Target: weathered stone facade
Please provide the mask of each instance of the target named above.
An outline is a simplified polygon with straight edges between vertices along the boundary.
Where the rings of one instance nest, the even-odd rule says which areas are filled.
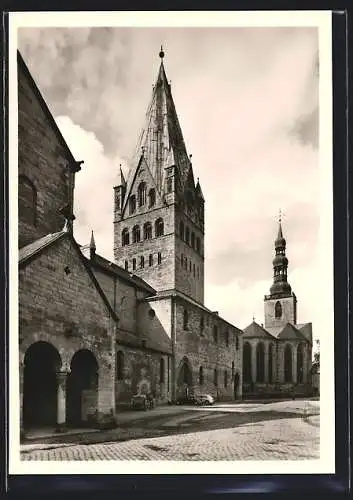
[[[21,56],[18,53],[18,131],[19,209],[19,248],[51,232],[58,232],[63,228],[66,217],[59,211],[68,205],[72,213],[74,182],[74,174],[79,168],[54,121]],[[31,220],[31,209],[28,205],[28,198],[31,194],[36,208],[34,216],[36,220]]]
[[[152,321],[148,319],[148,308],[139,308],[138,329],[149,329],[151,336],[168,335],[172,346],[171,396],[173,401],[194,394],[207,392],[219,399],[236,399],[242,395],[242,332],[212,312],[204,306],[204,200],[199,181],[194,182],[192,160],[187,154],[171,93],[162,61],[147,116],[147,125],[136,150],[141,152],[126,181],[122,172],[120,184],[114,188],[115,205],[114,210],[114,254],[116,262],[152,285],[157,291],[156,295],[144,300],[156,313]],[[214,338],[213,328],[217,329],[217,339]],[[158,227],[158,220],[162,228]]]
[[[19,330],[20,374],[20,415],[21,427],[27,429],[40,426],[56,427],[112,424],[119,409],[130,402],[132,396],[137,393],[151,393],[157,403],[166,403],[170,398],[170,341],[168,337],[150,338],[138,325],[138,312],[142,299],[156,293],[150,285],[96,254],[94,247],[79,247],[73,237],[73,210],[74,176],[80,169],[60,133],[22,58],[18,55],[19,149]]]
[[[85,387],[79,392],[91,390],[95,397],[95,404],[92,412],[95,419],[100,420],[115,413],[114,389],[115,355],[115,338],[116,320],[98,290],[92,276],[87,270],[74,241],[68,232],[60,232],[49,242],[30,251],[32,246],[26,246],[24,251],[20,251],[19,286],[20,371],[21,379],[21,410],[25,404],[25,416],[31,413],[31,407],[35,407],[35,389],[31,376],[37,368],[39,377],[45,378],[53,374],[56,378],[51,391],[47,393],[48,399],[52,398],[55,386],[64,388],[58,401],[52,400],[52,405],[63,412],[61,424],[70,420],[70,412],[79,412],[76,401],[73,408],[66,404],[70,397],[67,378],[74,374],[73,360],[79,356],[89,354],[93,362],[91,366],[91,375],[97,375],[97,386]],[[40,372],[41,365],[45,360],[30,354],[38,348],[44,354],[56,351],[52,362],[47,371]],[[35,413],[29,423],[53,424],[57,423],[40,412],[40,408],[33,408]],[[24,395],[25,389],[26,384],[29,394]],[[21,411],[21,423],[23,423],[23,411]],[[82,413],[81,407],[81,419],[84,420]],[[40,363],[36,368],[35,363]]]
[[[254,321],[244,330],[243,363],[243,390],[245,395],[251,397],[271,396],[308,395],[312,393],[311,375],[312,353],[312,323],[297,324],[297,299],[287,280],[287,271],[288,261],[285,255],[286,242],[282,233],[281,221],[279,223],[279,229],[275,244],[276,255],[273,261],[274,273],[274,281],[270,291],[270,295],[264,297],[265,324],[261,326]]]

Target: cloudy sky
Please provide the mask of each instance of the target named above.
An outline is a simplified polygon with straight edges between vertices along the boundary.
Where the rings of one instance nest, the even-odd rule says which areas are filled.
[[[298,322],[313,321],[314,336],[320,336],[327,324],[324,310],[332,304],[315,304],[319,221],[318,104],[318,34],[316,28],[178,28],[172,29],[114,28],[40,29],[19,29],[19,48],[75,157],[86,162],[76,178],[75,236],[79,243],[88,243],[91,229],[95,231],[98,253],[112,259],[113,226],[112,221],[113,186],[116,182],[119,163],[126,172],[140,132],[160,63],[158,53],[162,42],[165,52],[165,65],[188,151],[192,154],[195,177],[199,177],[206,201],[206,283],[205,304],[241,328],[250,323],[254,314],[258,322],[263,322],[263,296],[268,293],[272,280],[273,244],[277,229],[276,215],[281,207],[285,215],[283,224],[289,261],[289,281],[298,298]]]

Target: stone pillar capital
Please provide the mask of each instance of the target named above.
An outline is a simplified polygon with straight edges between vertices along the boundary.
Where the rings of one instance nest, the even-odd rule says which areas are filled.
[[[58,370],[56,373],[57,380],[59,385],[62,386],[66,383],[67,376],[70,372],[70,370],[66,370],[60,369],[62,370]]]

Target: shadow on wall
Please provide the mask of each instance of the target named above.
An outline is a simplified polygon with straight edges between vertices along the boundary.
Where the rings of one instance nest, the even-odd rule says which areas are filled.
[[[123,409],[130,405],[132,396],[139,395],[151,395],[157,404],[167,403],[171,397],[171,363],[170,358],[172,350],[171,345],[171,340],[154,310],[149,303],[141,302],[138,307],[138,337],[140,341],[140,347],[132,348],[117,344],[116,365],[116,403],[117,409]]]

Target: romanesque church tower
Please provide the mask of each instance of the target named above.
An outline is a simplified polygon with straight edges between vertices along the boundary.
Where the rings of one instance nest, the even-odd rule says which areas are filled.
[[[204,200],[199,181],[195,182],[191,160],[187,152],[163,62],[164,54],[162,48],[159,54],[161,60],[157,80],[153,89],[152,98],[146,114],[146,122],[138,143],[135,160],[126,180],[121,170],[120,175],[120,184],[114,188],[114,256],[116,263],[145,280],[160,293],[174,290],[180,292],[202,304],[204,300]]]
[[[287,280],[287,276],[288,260],[286,256],[286,241],[283,235],[281,221],[279,219],[279,224],[277,237],[275,241],[275,256],[273,260],[273,283],[270,289],[270,294],[266,296],[264,300],[265,314],[265,328],[271,328],[282,327],[289,323],[297,325],[297,299],[295,295],[292,291],[291,287]]]

